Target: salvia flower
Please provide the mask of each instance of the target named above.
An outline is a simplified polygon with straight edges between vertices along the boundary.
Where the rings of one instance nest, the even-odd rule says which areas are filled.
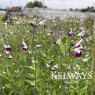
[[[83,41],[83,39],[79,40],[75,45],[75,47],[79,47]]]
[[[44,21],[40,21],[39,24],[39,25],[44,26],[46,21],[47,20],[42,20]]]
[[[53,19],[52,22],[55,23],[57,22]]]
[[[83,31],[77,34],[79,35],[76,36],[83,37],[85,35],[85,31]]]
[[[6,22],[4,22],[4,25],[7,26],[9,24]]]
[[[37,18],[34,18],[33,21],[37,21]]]
[[[8,59],[12,59],[13,58],[12,55],[9,55]]]
[[[71,37],[73,35],[72,28],[70,32],[68,32],[68,36]]]
[[[36,27],[36,23],[37,22],[33,21],[29,24],[33,27]]]
[[[0,58],[2,56],[0,52]]]
[[[9,54],[12,49],[10,45],[8,44],[9,45],[4,44],[3,47],[3,52],[4,50],[6,54]]]
[[[61,39],[57,39],[56,44],[60,45],[61,43]]]
[[[41,48],[43,46],[41,45],[36,45],[37,48]]]
[[[28,47],[25,42],[26,41],[22,41],[22,50],[26,51],[27,49],[28,51]]]
[[[43,26],[45,29],[46,26],[45,21],[46,23],[46,19],[44,20],[39,22],[39,25]]]
[[[7,44],[6,50],[10,52],[12,49],[9,44],[8,46]]]
[[[83,47],[81,43],[83,42],[83,39],[79,40],[75,45],[75,50],[74,48],[75,55],[76,57],[80,57],[82,55],[82,51]]]
[[[77,57],[81,57],[82,55],[82,51],[78,48],[76,48],[74,49],[75,53],[76,58]]]
[[[83,62],[87,62],[89,59],[90,58],[86,58],[82,60]]]
[[[80,44],[75,47],[78,48],[80,50],[84,49],[83,48],[82,44]]]

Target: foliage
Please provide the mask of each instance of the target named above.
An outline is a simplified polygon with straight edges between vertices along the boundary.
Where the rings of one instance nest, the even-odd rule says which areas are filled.
[[[28,2],[30,3],[27,3],[26,7],[31,8],[35,7],[34,6],[32,2]]]
[[[21,11],[21,7],[17,7],[19,6],[15,7],[11,7],[9,10],[12,12],[17,12]]]
[[[33,1],[35,2],[30,2],[26,4],[26,7],[31,8],[37,7],[40,8],[44,8],[42,7],[46,8],[48,7],[44,6],[42,2],[38,1]]]
[[[86,8],[76,9],[72,9],[72,8],[68,10],[74,11],[78,11],[85,12],[95,12],[95,11],[94,7],[88,7]]]
[[[47,19],[45,23],[46,27],[45,28],[41,22],[45,22],[44,18],[32,18],[24,17],[12,16],[13,21],[11,25],[4,22],[0,22],[0,75],[0,95],[94,95],[95,91],[95,78],[88,79],[88,75],[85,80],[83,75],[81,75],[82,79],[81,80],[79,76],[78,79],[72,79],[72,75],[69,79],[62,78],[64,79],[61,79],[61,74],[59,78],[60,79],[52,78],[52,73],[53,71],[56,76],[59,72],[66,73],[65,77],[69,77],[67,73],[73,73],[78,72],[82,74],[84,71],[84,73],[88,73],[95,70],[94,65],[95,65],[94,60],[93,61],[95,55],[94,50],[95,45],[93,31],[93,18],[91,17],[85,19],[75,18],[69,18],[62,20],[58,19],[58,18],[53,20]],[[76,42],[80,40],[82,38],[83,40],[83,49],[82,51],[83,53],[81,57],[76,57],[73,50],[75,47]],[[8,55],[6,53],[4,47],[3,49],[4,44],[8,44],[11,46],[11,50]],[[83,37],[78,37],[77,34],[81,32],[81,28],[83,28],[86,32],[84,36]],[[74,34],[70,37],[68,36],[68,32],[71,31],[71,27]],[[23,40],[23,45],[22,43]]]

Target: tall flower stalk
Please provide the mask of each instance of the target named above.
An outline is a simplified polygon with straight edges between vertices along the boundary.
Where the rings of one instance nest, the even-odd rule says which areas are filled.
[[[35,83],[34,90],[34,95],[36,95],[36,62],[33,62],[34,59],[35,61],[34,50],[34,42],[36,29],[36,25],[33,25],[35,26],[31,26],[33,27],[32,36],[32,57],[33,55],[32,59],[32,63],[35,63],[33,64],[34,66],[34,85]]]
[[[92,86],[91,95],[95,94],[94,93],[94,90],[95,86],[93,85],[95,82],[94,83],[95,79],[95,38],[94,38],[95,36],[95,20],[94,18],[93,31],[93,40],[94,40],[93,43],[91,51],[91,58],[92,70]]]

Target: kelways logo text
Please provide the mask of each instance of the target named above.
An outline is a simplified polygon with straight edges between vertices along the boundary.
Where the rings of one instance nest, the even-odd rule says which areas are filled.
[[[77,79],[75,80],[82,79],[92,79],[92,71],[88,72],[80,72],[82,73],[78,72],[59,72],[53,71],[51,72],[52,78],[53,79]]]

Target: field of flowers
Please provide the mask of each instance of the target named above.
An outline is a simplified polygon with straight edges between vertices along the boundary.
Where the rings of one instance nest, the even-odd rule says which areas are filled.
[[[39,17],[30,18],[23,16],[11,16],[11,23],[9,19],[8,19],[4,21],[1,20],[5,17],[2,15],[0,15],[0,95],[95,95],[95,62],[95,36],[93,31],[94,19],[93,17],[83,18],[85,19],[75,18],[69,18],[62,20],[58,18],[52,20],[50,19],[46,19]]]

